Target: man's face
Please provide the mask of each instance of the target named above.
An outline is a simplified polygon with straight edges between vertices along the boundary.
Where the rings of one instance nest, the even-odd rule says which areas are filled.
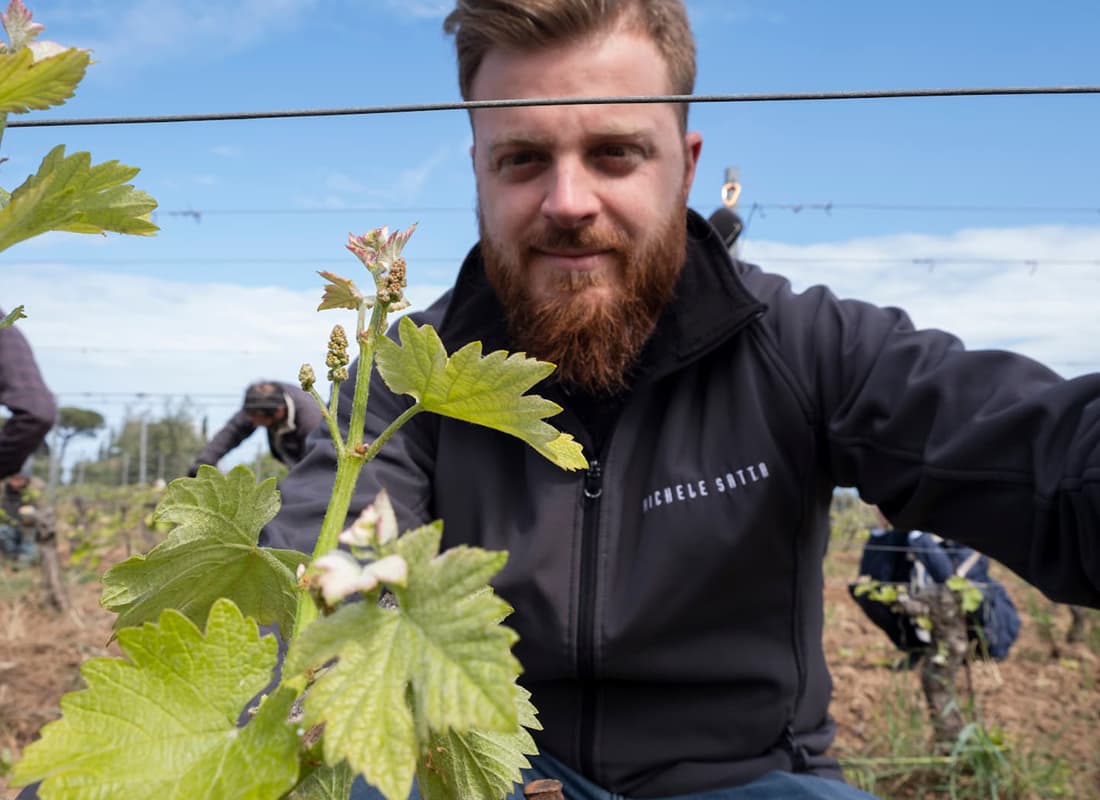
[[[559,365],[558,378],[598,391],[617,389],[670,297],[684,258],[686,200],[701,147],[700,135],[682,133],[678,107],[666,104],[556,106],[475,110],[473,161],[477,181],[482,247],[488,276],[506,309],[515,346]],[[565,46],[527,52],[489,50],[474,79],[471,99],[652,95],[670,93],[667,70],[656,46],[643,34],[617,30]]]
[[[247,416],[253,425],[260,427],[269,427],[280,421],[285,415],[285,409],[275,409],[270,411],[264,410],[246,412]]]

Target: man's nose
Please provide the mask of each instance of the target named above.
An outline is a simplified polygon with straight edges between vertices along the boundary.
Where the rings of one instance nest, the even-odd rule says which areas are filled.
[[[547,175],[548,183],[542,206],[542,213],[561,228],[574,228],[589,224],[596,218],[600,209],[600,199],[597,191],[598,187],[595,177],[581,164],[574,162],[559,162]]]

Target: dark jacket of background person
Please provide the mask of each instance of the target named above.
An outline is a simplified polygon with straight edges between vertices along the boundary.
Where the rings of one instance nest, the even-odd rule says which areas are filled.
[[[473,545],[510,553],[493,586],[516,610],[505,622],[521,635],[515,648],[544,730],[532,732],[539,747],[615,793],[656,798],[745,783],[775,769],[838,775],[836,762],[826,755],[836,727],[828,714],[831,684],[823,649],[823,558],[829,539],[829,509],[835,486],[854,486],[900,527],[930,529],[978,547],[1062,601],[1100,606],[1100,375],[1067,381],[1032,360],[1002,352],[969,352],[949,333],[915,330],[903,311],[838,298],[821,286],[796,294],[785,279],[732,259],[705,219],[689,214],[687,263],[621,408],[598,398],[569,397],[549,381],[535,390],[566,409],[549,422],[575,435],[593,464],[586,474],[561,471],[519,440],[486,428],[425,414],[414,417],[365,469],[350,510],[355,514],[385,485],[404,528],[442,518],[444,546]],[[491,350],[509,347],[503,314],[475,247],[465,260],[454,288],[414,320],[434,324],[449,352],[475,339]],[[264,530],[263,543],[311,550],[336,472],[333,449],[323,428],[309,453],[282,482],[283,510]],[[365,436],[372,439],[412,401],[393,394],[374,376]],[[340,417],[347,426],[353,381],[341,385]],[[604,444],[594,451],[588,427],[606,428]]]
[[[930,583],[944,584],[955,574],[966,578],[982,592],[982,603],[978,609],[968,614],[968,636],[977,646],[977,654],[1000,660],[1006,658],[1019,633],[1020,619],[1014,603],[1004,586],[990,575],[988,557],[970,548],[925,532],[874,529],[864,547],[858,573],[883,582],[906,585],[913,592]],[[886,633],[898,649],[911,655],[910,665],[930,648],[930,637],[913,623],[909,616],[856,590],[859,583],[849,586],[853,599],[874,623]]]
[[[298,386],[292,384],[272,381],[282,392],[287,411],[285,419],[266,429],[271,454],[275,459],[289,466],[297,463],[304,456],[306,438],[323,420],[323,416],[315,400]],[[200,464],[216,465],[221,458],[238,446],[256,430],[257,426],[249,419],[247,411],[242,408],[213,436],[196,458],[191,471],[195,471]]]
[[[45,384],[27,340],[16,326],[0,330],[0,406],[7,407],[10,417],[0,430],[0,480],[18,472],[26,460],[44,440],[56,420],[57,408],[55,398]],[[0,309],[0,319],[5,315]]]

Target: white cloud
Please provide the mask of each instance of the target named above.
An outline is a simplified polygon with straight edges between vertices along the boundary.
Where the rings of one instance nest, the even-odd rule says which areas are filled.
[[[1100,320],[1091,303],[1100,293],[1100,226],[1038,226],[1010,229],[968,229],[949,236],[901,235],[856,239],[839,243],[800,245],[748,240],[742,247],[742,258],[789,277],[798,290],[817,283],[829,285],[837,295],[905,308],[918,326],[940,328],[956,333],[969,347],[1013,349],[1044,361],[1066,376],[1100,369]]]

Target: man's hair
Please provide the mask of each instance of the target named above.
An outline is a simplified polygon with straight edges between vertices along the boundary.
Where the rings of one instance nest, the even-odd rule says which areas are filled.
[[[248,386],[245,393],[243,407],[246,412],[262,412],[270,414],[285,405],[285,400],[282,389],[277,385],[271,382],[260,382]]]
[[[460,87],[463,98],[470,101],[474,79],[487,52],[494,47],[521,51],[562,44],[611,30],[619,22],[625,23],[626,29],[647,35],[655,44],[665,61],[674,94],[691,94],[694,88],[696,69],[694,41],[683,0],[456,0],[456,6],[443,22],[444,32],[454,35]],[[687,104],[683,105],[681,118],[686,127]]]

